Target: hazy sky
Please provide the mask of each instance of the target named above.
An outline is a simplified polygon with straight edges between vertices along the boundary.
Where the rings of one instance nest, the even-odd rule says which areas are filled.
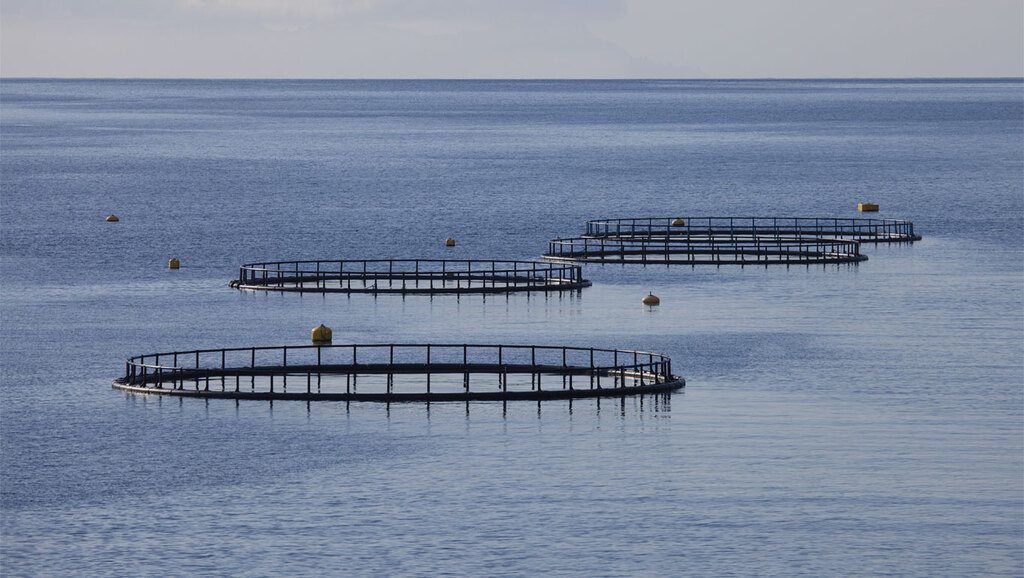
[[[1024,0],[262,0],[0,0],[0,76],[75,77],[443,78],[816,77],[1021,76],[1024,72]]]

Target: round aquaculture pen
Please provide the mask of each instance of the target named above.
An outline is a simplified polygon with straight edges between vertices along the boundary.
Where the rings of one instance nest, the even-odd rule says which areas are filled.
[[[436,294],[447,293],[504,293],[522,291],[563,291],[580,289],[591,284],[583,278],[580,266],[534,261],[493,260],[387,259],[373,260],[311,260],[266,262],[243,264],[239,270],[239,276],[229,284],[238,289],[300,292]]]
[[[790,237],[805,236],[853,239],[870,243],[889,243],[912,242],[920,240],[922,236],[915,234],[912,221],[870,218],[759,217],[682,217],[668,218],[651,217],[645,218],[604,219],[587,221],[585,237],[658,237],[671,236],[680,237],[693,236],[740,237],[763,236]]]
[[[126,360],[124,376],[113,381],[113,388],[136,393],[195,397],[270,400],[413,402],[491,400],[539,400],[640,395],[670,392],[685,386],[685,380],[672,374],[671,359],[656,353],[627,350],[536,345],[405,344],[376,344],[368,345],[306,345],[195,350],[140,355]]]
[[[866,260],[867,256],[860,254],[859,241],[829,238],[761,236],[659,236],[583,237],[551,240],[543,258],[554,261],[641,264],[728,265],[802,265],[857,262]]]

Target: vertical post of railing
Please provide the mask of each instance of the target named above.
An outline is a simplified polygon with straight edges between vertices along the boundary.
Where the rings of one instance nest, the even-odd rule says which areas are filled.
[[[431,392],[431,346],[428,344],[426,347],[426,385],[428,396]]]
[[[497,349],[498,358],[499,384],[504,392],[505,390],[505,374],[503,362],[503,347],[498,344]]]
[[[387,378],[387,392],[389,395],[392,391],[393,385],[394,352],[394,346],[392,343],[389,347],[389,368]]]
[[[530,346],[531,358],[531,367],[530,371],[531,379],[531,391],[537,388],[537,383],[536,383],[539,379],[539,375],[537,371],[536,364],[536,350],[535,346]]]
[[[590,372],[589,377],[590,385],[590,389],[594,389],[595,372],[594,369],[594,349],[591,347],[589,350],[589,358]]]

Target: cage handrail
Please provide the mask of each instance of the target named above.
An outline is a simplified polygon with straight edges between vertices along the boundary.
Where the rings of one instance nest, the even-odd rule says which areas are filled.
[[[589,281],[583,278],[582,269],[579,265],[538,260],[484,259],[331,259],[327,260],[286,260],[251,262],[240,265],[237,279],[230,285],[242,289],[263,289],[287,291],[430,293],[475,292],[506,292],[540,290],[564,290],[579,289],[590,285]],[[337,286],[328,284],[337,280]]]
[[[197,349],[143,354],[126,359],[124,376],[114,380],[113,387],[131,392],[214,398],[373,401],[535,400],[661,394],[685,387],[685,379],[674,374],[670,357],[649,351],[568,345],[469,343],[369,343],[365,344],[306,344]],[[369,381],[369,390],[357,391],[357,382],[372,376],[384,377],[384,383]],[[289,377],[300,381],[299,391],[288,392]],[[551,377],[561,377],[561,387],[541,384]],[[529,391],[521,389],[526,383],[508,377],[529,375]],[[461,375],[461,384],[453,391],[453,376]],[[498,375],[496,391],[494,382],[480,376]],[[248,378],[248,391],[242,390],[242,377]],[[268,362],[267,355],[258,352],[269,352],[278,358]],[[227,390],[228,380],[235,382],[233,391]],[[439,389],[432,389],[432,376],[436,379]],[[602,386],[602,379],[610,380],[610,385]],[[408,377],[423,376],[410,382]],[[315,357],[307,353],[315,349]]]
[[[653,356],[667,360],[671,359],[663,354],[647,351],[607,348],[572,346],[510,344],[448,343],[377,343],[375,344],[311,344],[197,349],[150,353],[129,357],[126,361],[134,363],[139,366],[168,369],[176,367],[159,364],[145,364],[142,360],[149,358],[216,353],[226,353],[248,351],[270,351],[328,349],[342,349],[403,348],[429,348],[433,349],[444,348],[501,349],[566,351],[637,355],[644,356]],[[196,368],[180,366],[179,369],[194,369]]]
[[[576,237],[549,240],[548,249],[542,258],[556,260],[612,262],[730,264],[848,262],[867,259],[860,252],[860,240],[813,237],[769,237],[745,236],[733,237],[705,235],[681,237]],[[689,258],[672,260],[671,256],[683,256]]]
[[[586,222],[585,236],[659,235],[679,235],[689,232],[716,232],[727,234],[731,231],[757,231],[761,234],[769,234],[783,230],[792,234],[856,236],[879,241],[903,241],[912,242],[920,239],[920,235],[915,235],[913,221],[898,219],[839,217],[760,217],[754,216],[742,217],[706,216],[682,217],[632,217],[590,220]],[[674,225],[677,219],[682,219],[682,224]]]

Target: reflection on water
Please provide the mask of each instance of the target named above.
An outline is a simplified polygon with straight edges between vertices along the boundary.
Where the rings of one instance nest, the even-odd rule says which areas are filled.
[[[418,407],[426,421],[430,422],[432,409],[435,415],[440,411],[445,420],[450,414],[449,407],[464,408],[466,417],[473,411],[482,413],[484,421],[490,421],[491,415],[497,407],[503,419],[508,419],[510,410],[515,415],[532,415],[535,407],[537,419],[546,414],[557,419],[562,416],[579,419],[599,418],[603,413],[640,420],[645,412],[651,417],[671,417],[671,395],[683,396],[685,389],[674,392],[616,397],[534,401],[462,402],[394,402],[342,401],[277,401],[202,399],[179,397],[170,398],[157,394],[122,393],[127,406],[136,411],[155,411],[161,415],[166,409],[165,404],[173,403],[177,415],[184,415],[186,403],[201,404],[203,419],[210,418],[210,404],[233,404],[235,418],[243,418],[243,407],[246,415],[251,415],[255,408],[243,406],[263,406],[268,417],[273,415],[275,405],[303,406],[309,423],[315,420],[332,419],[338,415],[336,406],[343,407],[345,417],[353,411],[365,411],[368,407],[375,414],[382,408],[387,419],[391,418],[392,407],[401,408],[402,417],[412,416]],[[318,421],[319,425],[330,427],[328,422]],[[262,413],[256,408],[255,413]]]

